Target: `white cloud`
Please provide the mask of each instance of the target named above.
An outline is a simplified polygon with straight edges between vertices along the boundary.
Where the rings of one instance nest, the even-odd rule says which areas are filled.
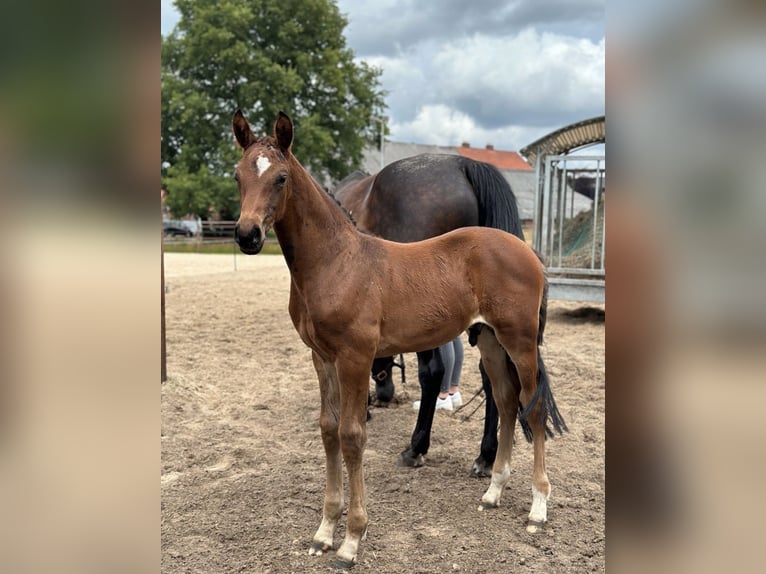
[[[458,110],[454,110],[442,104],[426,105],[419,108],[417,114],[412,121],[401,123],[395,122],[390,126],[397,139],[431,144],[444,145],[448,143],[454,143],[469,134],[474,133],[476,126],[472,118]]]
[[[366,58],[366,61],[383,69],[382,86],[390,92],[386,99],[389,108],[391,136],[394,140],[459,146],[463,139],[480,146],[490,142],[499,149],[516,149],[553,130],[573,122],[604,113],[605,85],[604,78],[605,42],[537,31],[529,29],[512,36],[495,37],[476,35],[441,44],[432,41],[424,42],[397,55]]]
[[[493,144],[496,149],[517,150],[560,126],[540,126],[508,125],[492,129],[482,128],[468,115],[459,110],[441,104],[420,106],[415,116],[411,121],[402,122],[394,120],[389,125],[392,140],[397,141],[422,143],[426,144],[460,146],[464,141],[470,143],[472,147],[483,147],[487,144]]]
[[[545,123],[549,118],[563,114],[579,113],[586,116],[603,109],[605,88],[604,76],[605,48],[604,39],[595,44],[589,40],[545,33],[529,29],[510,37],[473,36],[445,45],[433,61],[435,85],[434,90],[443,96],[447,102],[468,109],[485,125],[525,119],[533,123]]]
[[[346,34],[350,44],[360,55],[392,54],[401,49],[407,49],[428,39],[446,42],[464,36],[479,33],[495,36],[514,34],[529,28],[560,32],[566,30],[577,36],[597,38],[603,36],[604,0],[508,0],[501,2],[497,0],[441,0],[437,2],[418,2],[411,0],[338,0],[340,11],[348,16],[349,22]]]

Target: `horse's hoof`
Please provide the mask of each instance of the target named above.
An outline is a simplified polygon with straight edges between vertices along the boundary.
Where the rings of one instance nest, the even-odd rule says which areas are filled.
[[[533,534],[543,530],[545,523],[544,521],[528,520],[526,528],[527,532]]]
[[[376,381],[375,392],[375,397],[379,403],[387,406],[393,401],[395,393],[395,387],[393,382],[390,378],[382,382]]]
[[[325,543],[314,541],[309,549],[309,555],[314,556],[321,556],[330,550],[331,546]]]
[[[374,398],[373,402],[376,406],[383,407],[387,407],[391,405],[394,401],[394,394],[393,393],[389,394],[377,394]]]
[[[409,448],[400,453],[399,464],[400,466],[416,468],[424,465],[424,456],[421,454],[414,454]]]
[[[487,477],[491,476],[492,470],[492,465],[487,464],[481,456],[474,461],[471,471],[472,476],[479,478],[483,477]]]
[[[338,569],[347,570],[354,566],[356,560],[350,560],[338,557],[336,557],[332,563],[333,568]]]

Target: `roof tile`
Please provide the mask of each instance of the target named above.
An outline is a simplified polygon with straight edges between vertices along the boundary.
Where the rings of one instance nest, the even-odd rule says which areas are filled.
[[[499,169],[523,171],[532,171],[533,169],[523,158],[520,154],[514,151],[506,151],[491,149],[462,146],[454,148],[460,155],[466,157],[493,165]]]

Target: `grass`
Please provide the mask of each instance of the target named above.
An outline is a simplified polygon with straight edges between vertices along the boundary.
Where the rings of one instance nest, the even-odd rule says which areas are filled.
[[[192,241],[168,243],[164,243],[164,251],[168,253],[190,253],[213,254],[228,254],[239,253],[239,248],[232,242],[221,243],[223,242],[206,242]],[[267,242],[264,245],[261,253],[268,254],[281,254],[281,250],[278,243]]]

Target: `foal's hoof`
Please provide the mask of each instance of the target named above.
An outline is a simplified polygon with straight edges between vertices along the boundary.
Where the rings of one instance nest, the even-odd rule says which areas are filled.
[[[487,510],[491,510],[495,509],[499,507],[499,503],[489,503],[482,500],[478,509],[481,512]]]
[[[399,466],[411,467],[415,468],[420,467],[424,465],[424,456],[421,454],[417,454],[413,452],[409,447],[400,453]]]
[[[333,568],[338,569],[347,570],[354,566],[356,560],[350,560],[338,557],[336,557],[332,563]]]
[[[479,456],[474,462],[471,471],[472,476],[477,477],[487,477],[491,476],[492,470],[492,465],[486,462],[482,456]]]
[[[312,542],[311,546],[309,549],[309,555],[314,556],[321,556],[332,548],[330,545],[320,542],[316,542]]]
[[[527,532],[533,534],[543,530],[545,523],[544,521],[528,520],[526,528]]]

